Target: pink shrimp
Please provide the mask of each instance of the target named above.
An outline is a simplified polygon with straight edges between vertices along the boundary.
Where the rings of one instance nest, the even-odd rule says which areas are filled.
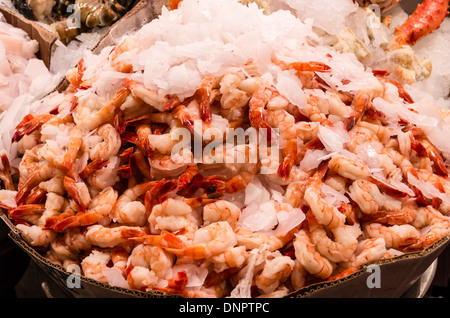
[[[81,212],[75,215],[67,217],[60,219],[61,215],[58,217],[50,218],[47,222],[46,228],[51,229],[57,231],[62,231],[71,228],[82,226],[86,226],[91,225],[96,223],[100,220],[105,217],[111,212],[114,205],[117,199],[118,195],[116,191],[112,187],[106,188],[98,195],[94,198],[86,209],[86,213]]]
[[[207,123],[211,123],[212,117],[211,108],[211,104],[214,99],[213,90],[215,82],[214,78],[208,77],[202,81],[201,87],[197,91],[200,97],[199,110],[200,108],[200,116],[203,122]]]
[[[363,90],[357,92],[354,98],[351,106],[353,110],[349,118],[347,118],[344,122],[344,126],[348,130],[350,130],[362,117],[370,102],[371,102],[372,94],[369,92]]]
[[[428,141],[424,139],[420,139],[418,140],[414,140],[411,144],[411,148],[417,152],[421,156],[425,156],[429,158],[433,164],[436,174],[446,177],[448,176],[447,168],[443,159],[439,153],[433,145]]]
[[[16,220],[21,219],[30,215],[42,214],[45,210],[45,208],[44,204],[26,204],[13,208],[8,211],[8,214],[10,218]]]
[[[16,126],[14,134],[12,138],[12,142],[17,142],[21,140],[23,136],[28,135],[56,116],[50,114],[36,115],[36,116],[29,114],[24,117],[20,123]]]
[[[270,129],[270,127],[266,121],[266,112],[265,108],[268,101],[272,93],[271,89],[264,87],[255,91],[250,99],[249,104],[249,117],[250,123],[253,127],[258,129],[261,128]]]
[[[15,187],[12,179],[10,162],[6,154],[2,154],[0,157],[1,162],[3,167],[0,171],[0,179],[3,183],[3,185],[4,189],[9,190],[15,190]]]
[[[411,244],[408,244],[405,248],[406,251],[420,250],[427,247],[431,245],[450,233],[450,225],[447,218],[438,211],[431,206],[429,206],[422,208],[417,209],[417,217],[411,224],[417,228],[424,228],[425,226],[429,226],[429,231],[417,238],[417,240]]]
[[[344,225],[346,218],[344,214],[339,211],[336,207],[326,202],[322,196],[321,188],[322,180],[325,175],[327,171],[327,166],[324,164],[322,164],[314,175],[308,180],[304,196],[304,199],[310,207],[311,210],[318,222],[323,225],[327,228],[335,228]]]

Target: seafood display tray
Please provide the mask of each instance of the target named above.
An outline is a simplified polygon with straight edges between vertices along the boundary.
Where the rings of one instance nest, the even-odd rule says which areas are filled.
[[[288,298],[378,298],[421,297],[424,293],[424,286],[429,285],[432,278],[438,256],[446,249],[450,242],[449,234],[421,252],[410,253],[362,265],[361,269],[353,274],[338,280],[310,285],[286,296]],[[140,298],[152,298],[179,297],[173,295],[169,295],[159,292],[144,292],[111,286],[88,278],[73,275],[65,270],[60,266],[54,264],[41,255],[24,240],[20,233],[2,212],[0,216],[10,229],[9,236],[35,263],[43,276],[41,286],[48,297],[64,297],[85,298],[96,297],[119,298],[127,297]],[[372,286],[368,283],[371,279],[373,265],[378,265],[380,286]]]
[[[19,297],[56,298],[70,298],[74,296],[69,294],[63,289],[36,264],[36,262],[31,262],[23,277],[16,287]],[[426,270],[411,286],[407,291],[400,296],[400,298],[423,298],[427,297],[427,293],[432,287],[432,283],[435,276],[437,265],[438,267],[438,260],[435,260]],[[35,286],[30,291],[30,286]]]

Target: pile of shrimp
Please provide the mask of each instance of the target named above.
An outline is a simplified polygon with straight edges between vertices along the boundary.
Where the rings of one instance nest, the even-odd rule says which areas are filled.
[[[12,172],[6,155],[2,155],[0,205],[27,242],[49,260],[65,269],[78,265],[83,276],[110,285],[148,292],[156,291],[188,297],[282,297],[312,284],[340,279],[358,271],[363,264],[425,249],[450,234],[448,169],[443,151],[432,143],[429,132],[417,123],[417,117],[429,119],[402,85],[387,78],[387,72],[366,70],[374,80],[373,85],[352,92],[336,89],[319,75],[335,73],[333,67],[321,61],[294,61],[275,56],[271,58],[275,72],[287,72],[296,78],[307,103],[300,108],[261,72],[260,65],[250,60],[216,76],[205,76],[193,94],[188,96],[159,94],[143,84],[132,60],[139,50],[140,42],[130,35],[101,59],[84,58],[66,76],[70,86],[58,95],[58,104],[47,113],[26,115],[17,126],[11,142],[21,144],[22,154],[17,173]],[[215,154],[239,153],[244,162],[215,162],[206,156],[196,158],[194,150],[173,156],[178,141],[175,132],[182,127],[206,149],[212,140],[194,124],[201,122],[201,129],[213,129],[216,134],[226,135],[226,128],[262,129],[267,133],[259,137],[279,141],[279,156],[264,156],[261,151],[256,162],[250,161],[250,154],[260,143],[233,143],[215,149]],[[120,74],[112,85],[114,94],[103,94],[105,76],[88,73],[100,59],[103,66]],[[434,109],[442,125],[448,125],[449,111]],[[385,104],[399,108],[399,116],[380,110]]]

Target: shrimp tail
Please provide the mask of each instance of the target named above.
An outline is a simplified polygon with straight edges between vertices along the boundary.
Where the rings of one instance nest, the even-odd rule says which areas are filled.
[[[64,187],[66,190],[69,196],[73,199],[80,209],[81,213],[86,211],[86,207],[82,200],[77,187],[74,179],[67,176],[64,179]]]
[[[94,213],[80,213],[73,216],[67,217],[61,220],[57,218],[53,220],[48,220],[46,225],[46,229],[50,229],[58,232],[63,231],[67,229],[76,227],[87,226],[97,223],[99,220],[98,216]]]
[[[423,141],[413,140],[411,143],[411,148],[415,151],[421,156],[427,156],[433,163],[436,173],[441,176],[447,177],[448,173],[447,168],[444,161],[442,157],[436,149],[429,142]]]
[[[30,114],[25,116],[22,120],[16,127],[11,141],[12,143],[20,141],[25,135],[29,135],[30,134],[41,126],[49,120],[54,117],[54,115],[48,114],[34,116]]]
[[[179,238],[175,235],[171,233],[166,231],[162,231],[161,235],[150,235],[146,233],[140,229],[121,229],[121,236],[136,242],[141,243],[147,244],[153,246],[157,246],[169,251],[173,251],[177,252],[181,255],[184,250],[185,246],[184,242]]]
[[[287,149],[287,153],[279,167],[277,172],[282,178],[286,178],[288,177],[295,162],[297,151],[297,141],[295,140],[291,140],[288,142]]]
[[[158,204],[164,201],[167,197],[167,193],[172,191],[177,188],[177,184],[175,180],[163,180],[155,182],[157,184],[152,184],[149,190],[145,193],[145,197],[144,201],[147,211],[151,211],[154,205]]]
[[[190,184],[194,177],[197,173],[199,168],[198,167],[196,164],[195,166],[191,166],[186,169],[184,173],[181,174],[178,178],[178,186],[177,190],[179,191],[185,188]]]
[[[409,94],[401,84],[391,79],[385,77],[389,75],[389,71],[388,73],[387,70],[385,74],[380,74],[376,71],[374,71],[374,75],[376,76],[378,80],[382,82],[386,82],[396,86],[399,95],[406,103],[410,104],[414,103],[414,101],[410,94]]]
[[[186,289],[185,288],[188,282],[188,277],[185,271],[179,271],[176,278],[172,278],[168,280],[168,285],[165,287],[150,287],[154,290],[164,292],[171,294],[177,294],[181,295],[185,294]]]
[[[169,98],[168,98],[167,102],[163,105],[163,109],[167,111],[169,111],[173,109],[181,104],[180,100],[176,97],[171,97]]]
[[[400,247],[403,251],[408,251],[423,250],[423,249],[428,247],[440,239],[441,238],[434,233],[429,233],[419,238],[413,238],[403,243]]]
[[[15,190],[14,181],[13,183],[11,172],[11,168],[9,160],[6,154],[2,154],[0,159],[4,169],[0,169],[0,180],[3,181],[4,188],[7,190]]]
[[[330,277],[326,280],[328,281],[332,281],[336,280],[341,279],[357,272],[360,268],[360,266],[352,266],[344,270],[338,274]]]
[[[86,166],[83,170],[79,175],[82,179],[85,179],[97,171],[109,164],[110,161],[108,160],[104,160],[100,158],[97,158],[86,165]]]
[[[13,208],[8,211],[8,215],[9,215],[11,219],[21,219],[27,216],[36,214],[40,214],[44,212],[46,207],[42,204],[25,204],[20,206]]]
[[[78,152],[81,147],[82,143],[82,138],[80,137],[75,137],[70,140],[68,148],[63,158],[62,166],[69,171],[71,171],[74,162]]]
[[[409,211],[405,210],[389,212],[385,211],[380,211],[376,213],[372,214],[364,214],[360,219],[361,222],[372,222],[385,224],[392,225],[396,225],[405,224],[413,221],[416,215],[413,211]]]
[[[192,134],[194,131],[194,120],[192,116],[187,112],[186,107],[187,106],[181,105],[177,106],[177,108],[176,106],[172,112],[175,118],[179,119],[185,127],[189,129]]]
[[[299,72],[303,72],[307,71],[312,72],[322,72],[326,73],[331,72],[331,67],[321,62],[309,61],[311,62],[294,62],[290,64],[289,63],[288,69],[293,69]]]
[[[369,104],[371,100],[371,97],[369,93],[359,91],[356,95],[353,101],[351,106],[353,110],[350,116],[344,122],[344,127],[349,131],[362,117],[367,109]]]
[[[15,196],[15,200],[17,205],[19,205],[25,202],[30,194],[33,188],[37,185],[44,179],[48,179],[56,173],[56,169],[50,168],[47,166],[42,166],[36,170],[31,173],[23,183],[18,190]]]
[[[421,238],[413,237],[405,239],[399,246],[399,249],[403,251],[411,251],[423,248],[424,247],[426,247],[425,241]]]

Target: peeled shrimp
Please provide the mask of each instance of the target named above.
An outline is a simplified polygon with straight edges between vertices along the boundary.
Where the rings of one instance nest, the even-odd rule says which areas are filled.
[[[242,79],[238,74],[234,73],[229,73],[224,75],[219,83],[220,87],[220,92],[222,95],[220,99],[221,111],[222,116],[223,116],[229,120],[239,119],[239,117],[233,117],[233,114],[240,114],[241,112],[247,104],[250,98],[248,94],[243,90],[241,88]]]
[[[357,91],[353,99],[351,107],[353,109],[348,118],[344,122],[344,127],[349,130],[357,123],[358,123],[364,114],[369,104],[373,97],[372,91],[365,89]]]
[[[8,211],[8,214],[11,219],[16,220],[20,220],[18,219],[32,221],[30,220],[35,219],[34,216],[38,216],[39,217],[45,210],[45,208],[43,204],[22,204],[22,205],[12,208]]]
[[[304,194],[306,190],[306,182],[298,181],[297,182],[293,182],[288,185],[286,189],[285,195],[284,195],[287,201],[292,207],[296,208],[300,208],[304,203]]]
[[[256,277],[255,283],[259,290],[264,294],[269,294],[273,292],[278,288],[280,284],[284,283],[289,277],[294,267],[294,261],[290,257],[286,256],[279,255],[272,258],[267,259],[265,263],[264,267],[261,273]]]
[[[77,214],[73,216],[70,216],[61,220],[57,217],[53,218],[55,219],[51,226],[47,225],[51,228],[57,231],[61,231],[69,228],[82,226],[86,226],[94,224],[98,222],[109,215],[112,210],[114,205],[116,202],[118,194],[113,188],[109,187],[99,193],[90,203],[85,213]]]
[[[386,155],[390,158],[391,158],[394,164],[398,166],[401,170],[404,176],[407,178],[409,173],[413,175],[413,176],[417,176],[417,174],[416,170],[411,162],[399,152],[398,152],[391,148],[384,148],[381,153]]]
[[[111,157],[106,163],[106,165],[101,164],[101,168],[97,169],[87,176],[86,182],[94,189],[101,190],[108,187],[113,186],[117,182],[118,176],[117,172],[119,167],[120,161],[118,157]]]
[[[117,155],[121,146],[121,139],[119,134],[114,127],[110,124],[104,124],[98,127],[97,134],[102,137],[103,141],[95,145],[90,151],[90,158],[93,160],[100,160],[98,159],[109,160],[113,156]]]
[[[19,183],[19,189],[27,177],[37,169],[44,165],[45,165],[45,161],[42,156],[40,151],[43,147],[43,144],[39,144],[29,149],[26,149],[19,165],[19,176],[20,174]]]
[[[83,213],[86,211],[86,207],[90,204],[91,200],[91,196],[89,190],[87,186],[83,181],[77,182],[71,177],[65,176],[64,179],[63,184],[71,203],[73,202],[74,209],[78,210]]]
[[[208,259],[214,265],[214,271],[218,273],[231,268],[238,268],[244,265],[247,260],[249,256],[249,252],[247,250],[245,246],[236,246],[230,248],[224,252],[213,256]]]
[[[338,262],[349,261],[353,256],[358,244],[358,238],[362,233],[362,232],[358,225],[351,226],[349,225],[345,225],[331,229],[334,239],[331,239],[324,228],[315,219],[311,212],[307,212],[307,216],[311,241],[315,246],[318,252],[319,252],[329,260],[333,262]]]
[[[30,193],[32,189],[40,183],[49,179],[56,176],[62,172],[55,167],[48,165],[43,165],[37,169],[32,172],[22,184],[19,188],[15,198],[17,204],[24,202]]]
[[[369,143],[373,148],[379,154],[385,146],[384,145],[373,131],[366,126],[370,125],[364,121],[360,121],[357,126],[355,126],[349,131],[350,141],[346,144],[348,150],[354,153],[357,153],[358,148],[364,144]],[[373,126],[379,126],[378,124]]]
[[[149,268],[141,266],[134,266],[128,273],[127,278],[127,282],[131,288],[140,290],[157,285],[160,279],[156,276],[155,272],[151,271]]]
[[[407,224],[412,222],[416,219],[417,213],[416,214],[417,208],[417,204],[410,204],[406,203],[400,210],[388,211],[381,210],[373,214],[363,216],[359,219],[365,222],[367,221],[379,223],[386,225],[396,225]]]
[[[236,225],[240,217],[241,211],[236,205],[230,202],[224,200],[220,200],[215,202],[205,205],[203,209],[203,222],[204,220],[203,226],[208,225],[214,222],[223,221],[227,221],[233,229]]]
[[[324,96],[320,95],[318,97],[318,102],[317,106],[323,111],[321,112],[327,113],[341,117],[343,119],[349,117],[352,111],[352,107],[345,104],[343,100],[343,96],[339,93],[335,91],[326,91]]]
[[[107,266],[111,259],[110,253],[101,251],[93,250],[90,255],[86,257],[81,261],[81,265],[83,273],[85,277],[93,279],[97,281],[105,283],[110,283],[108,278],[103,271],[109,267]]]
[[[94,94],[85,96],[79,103],[73,112],[73,117],[76,124],[82,129],[92,130],[106,122],[113,119],[114,112],[122,105],[129,94],[129,90],[126,88],[120,88],[106,104],[101,98]]]
[[[357,203],[362,212],[366,214],[372,214],[376,213],[383,204],[384,197],[381,193],[378,187],[374,184],[366,180],[361,179],[353,182],[348,188],[349,194],[353,201]]]
[[[235,234],[229,223],[225,221],[215,222],[196,230],[192,242],[181,249],[176,249],[170,248],[166,250],[176,255],[192,259],[201,259],[217,255],[224,252],[237,244],[237,239]]]
[[[301,288],[305,286],[306,280],[306,275],[307,273],[304,268],[299,261],[300,260],[295,259],[294,261],[294,265],[293,269],[291,273],[291,283],[295,290],[299,290]]]
[[[111,247],[115,247],[129,242],[129,237],[123,235],[123,231],[127,231],[138,232],[144,234],[140,227],[128,226],[106,227],[99,224],[95,224],[88,227],[85,235],[87,240],[93,245],[104,248]]]
[[[53,177],[46,181],[39,183],[38,188],[49,193],[52,192],[60,195],[64,195],[66,191],[64,187],[64,179],[60,173],[57,173],[55,177]]]
[[[22,224],[17,224],[16,227],[20,230],[26,241],[30,243],[30,245],[35,246],[44,246],[50,243],[55,239],[57,235],[54,231],[50,230],[46,230],[36,225],[29,226]]]
[[[271,97],[273,92],[270,88],[260,87],[253,93],[249,101],[249,118],[251,126],[257,129],[261,128],[270,130],[270,127],[266,121],[266,105]]]
[[[328,164],[329,168],[337,173],[342,176],[353,180],[364,179],[370,176],[370,170],[362,160],[355,158],[351,158],[341,155],[334,155],[331,159]]]
[[[139,184],[127,189],[123,193],[117,200],[111,212],[111,217],[114,222],[121,223],[125,223],[130,225],[143,226],[145,222],[147,217],[146,213],[146,209],[143,203],[137,199],[142,196],[155,185],[155,182],[149,182],[145,183]]]
[[[307,272],[322,279],[329,278],[333,271],[334,266],[331,262],[317,252],[306,231],[302,229],[296,233],[293,245],[294,246],[296,259],[303,267]]]
[[[152,134],[150,128],[146,125],[137,128],[138,138],[141,138],[145,147],[147,151],[151,150],[165,155],[171,154],[172,150],[176,144],[180,142],[177,128],[183,127],[182,126],[181,122],[177,119],[170,113],[156,113],[150,114],[150,118],[153,123],[160,123],[167,124],[170,130],[168,133],[160,134]]]
[[[191,151],[184,151],[187,149],[183,149],[181,154],[173,154],[165,155],[158,153],[156,153],[149,158],[149,162],[151,169],[150,173],[156,177],[176,177],[182,173],[186,170],[187,166],[194,162],[193,155]]]
[[[272,111],[268,111],[266,116],[266,120],[269,125],[274,128],[277,128],[279,132],[279,145],[283,158],[277,173],[282,177],[288,177],[292,168],[296,164],[297,150],[297,132],[295,126],[295,118],[284,110],[274,110]]]
[[[197,91],[200,100],[199,103],[199,107],[200,117],[202,121],[206,123],[210,123],[212,119],[211,104],[214,100],[214,91],[218,88],[220,79],[211,77],[207,77],[202,80],[202,82],[200,87]]]
[[[86,238],[85,234],[84,229],[76,228],[72,228],[74,229],[69,229],[64,232],[62,236],[64,242],[66,246],[68,246],[71,251],[78,254],[79,253],[83,251],[86,251],[91,248],[91,244],[90,243]]]
[[[173,266],[174,262],[174,257],[165,251],[161,248],[144,244],[138,244],[132,251],[128,259],[128,265],[134,267],[139,266],[147,268],[154,272],[157,277],[163,279],[168,271],[170,271]]]
[[[380,142],[384,145],[386,145],[390,140],[393,133],[391,129],[385,126],[378,124],[370,123],[366,121],[359,121],[357,125],[358,127],[362,127],[368,129],[373,132]]]
[[[83,144],[83,140],[81,136],[81,132],[76,126],[70,130],[69,133],[70,138],[69,140],[69,144],[67,145],[67,149],[62,159],[62,165],[67,171],[71,171],[75,161],[78,153]]]
[[[327,228],[336,228],[344,225],[346,216],[340,212],[335,206],[328,204],[322,196],[321,187],[322,183],[322,179],[325,172],[322,168],[317,171],[308,181],[306,191],[305,189],[304,199],[309,206],[316,219],[319,223],[323,225]]]
[[[390,226],[385,226],[379,223],[364,223],[363,226],[363,231],[367,234],[369,238],[383,238],[386,243],[386,248],[395,248],[397,249],[408,245],[414,242],[418,239],[420,234],[418,230],[413,226],[409,224],[396,225]]]
[[[165,230],[173,232],[183,229],[188,232],[192,234],[196,227],[193,222],[192,215],[193,210],[191,206],[181,200],[176,200],[172,198],[169,198],[160,204],[153,206],[152,210],[148,218],[148,221],[152,229],[160,230]]]
[[[358,248],[355,254],[357,256],[351,261],[351,266],[359,266],[363,264],[381,259],[385,255],[386,251],[386,244],[383,238],[370,238],[362,241],[358,243]]]
[[[132,95],[136,98],[143,100],[147,104],[153,107],[158,111],[163,112],[166,110],[163,106],[169,101],[165,98],[160,96],[155,92],[147,88],[141,83],[134,80],[128,79],[124,79],[124,86],[130,90]]]
[[[449,219],[431,206],[424,207],[420,207],[417,211],[417,215],[415,219],[411,224],[415,227],[421,229],[429,225],[429,229],[425,233],[420,235],[416,242],[406,247],[406,250],[422,249],[427,247],[431,245],[437,241],[450,233],[450,228]]]
[[[253,180],[255,176],[259,170],[259,164],[252,162],[253,150],[250,145],[238,145],[230,152],[232,157],[234,161],[225,160],[225,166],[231,170],[236,172],[231,178],[225,182],[225,191],[228,193],[235,193],[244,190]],[[229,158],[229,154],[227,151],[225,155]],[[227,162],[237,162],[232,164]]]
[[[328,278],[329,281],[340,279],[352,274],[359,270],[361,265],[366,263],[375,261],[381,259],[386,256],[386,246],[385,242],[383,238],[368,238],[360,241],[351,261],[345,263],[341,263],[345,269],[341,270],[338,274],[332,277]]]
[[[285,234],[280,236],[271,235],[267,235],[263,233],[254,232],[250,230],[241,228],[237,228],[235,231],[238,241],[237,246],[244,246],[248,249],[251,250],[263,245],[267,246],[268,250],[273,251],[281,248],[294,238],[294,235],[297,230],[297,227],[291,230]]]
[[[303,115],[310,119],[313,122],[317,122],[325,126],[329,126],[333,125],[331,123],[326,116],[326,115],[319,107],[319,99],[316,95],[310,94],[309,94],[306,99],[306,107],[301,108],[300,111]]]
[[[116,71],[126,73],[132,72],[133,68],[131,64],[125,62],[123,56],[125,53],[137,50],[139,46],[139,43],[135,37],[129,36],[124,39],[120,44],[115,47],[113,52],[110,55],[110,64]]]
[[[77,255],[76,251],[72,250],[69,245],[66,244],[64,239],[62,236],[58,236],[56,239],[51,242],[47,254],[51,254],[51,258],[52,257],[62,263],[67,260],[76,260],[77,256]]]

